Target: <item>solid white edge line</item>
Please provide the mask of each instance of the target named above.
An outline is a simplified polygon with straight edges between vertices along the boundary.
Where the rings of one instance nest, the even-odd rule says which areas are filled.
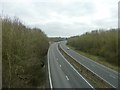
[[[72,58],[77,62],[84,66],[86,68],[93,73],[104,81],[109,84],[114,88],[117,88],[115,86],[111,84],[100,76],[94,72],[92,71],[87,67],[79,62],[73,57],[70,55],[64,50],[63,49],[63,47],[62,49],[60,44],[60,47],[64,52]]]
[[[51,76],[50,71],[49,58],[49,48],[48,50],[48,68],[49,76],[50,86],[51,90],[52,90],[53,87],[52,84]]]
[[[73,51],[77,54],[85,58],[86,58],[92,62],[97,64],[113,72],[117,74],[118,74],[118,72],[113,70],[112,69],[101,64],[97,62],[96,62],[89,58],[82,55],[75,51],[71,49]],[[67,47],[67,46],[66,45],[66,47]]]
[[[83,81],[84,79],[85,81],[89,86],[95,90],[93,86],[80,74],[68,61],[66,59],[60,52],[58,49],[57,47],[57,49],[60,54],[65,60],[73,69],[81,78],[82,76]]]

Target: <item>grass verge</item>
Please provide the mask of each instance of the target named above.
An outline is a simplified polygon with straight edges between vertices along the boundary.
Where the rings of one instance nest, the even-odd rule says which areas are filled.
[[[83,52],[75,49],[75,48],[68,45],[67,44],[68,47],[82,55],[95,61],[96,62],[101,64],[112,69],[113,70],[117,71],[118,73],[118,69],[120,73],[120,67],[113,65],[109,63],[105,60],[106,59],[98,56],[92,55],[88,53]]]
[[[61,46],[58,47],[63,56],[67,59],[65,60],[69,60],[67,61],[70,62],[79,73],[89,81],[89,83],[91,83],[94,87],[95,88],[112,88],[112,86],[111,86],[100,78],[86,68],[82,65],[80,64],[71,57],[64,52],[60,47]]]

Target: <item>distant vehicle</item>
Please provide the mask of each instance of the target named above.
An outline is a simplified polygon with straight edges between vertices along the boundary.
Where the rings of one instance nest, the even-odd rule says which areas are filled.
[[[68,50],[69,50],[68,46],[67,49]]]

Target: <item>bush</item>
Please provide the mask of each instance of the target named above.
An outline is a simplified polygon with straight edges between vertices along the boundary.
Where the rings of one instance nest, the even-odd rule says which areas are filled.
[[[117,45],[118,40],[117,42],[118,38],[118,30],[116,29],[112,29],[107,31],[99,30],[93,31],[89,33],[86,33],[80,36],[75,36],[68,39],[68,43],[67,44],[72,46],[79,50],[95,55],[106,58],[107,62],[115,65],[118,65],[118,60],[117,49],[118,49],[117,47],[118,43]]]
[[[22,24],[18,19],[11,20],[10,18],[4,18],[6,19],[2,19],[2,47],[2,59],[3,71],[2,69],[3,75],[3,88],[8,88],[23,87],[21,88],[28,87],[37,87],[39,82],[39,85],[43,85],[45,77],[45,72],[43,66],[45,63],[47,51],[49,46],[47,37],[40,29],[36,28],[31,29]]]

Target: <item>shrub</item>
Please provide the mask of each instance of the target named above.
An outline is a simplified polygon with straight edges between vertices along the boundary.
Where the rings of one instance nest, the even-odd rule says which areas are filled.
[[[3,88],[7,88],[20,87],[24,88],[25,87],[37,87],[39,82],[39,85],[43,85],[45,77],[45,72],[43,66],[45,63],[47,51],[49,46],[47,37],[40,29],[36,28],[31,29],[22,24],[18,19],[11,20],[10,18],[4,18],[6,19],[2,19],[2,59],[3,71],[2,69],[3,75]]]

